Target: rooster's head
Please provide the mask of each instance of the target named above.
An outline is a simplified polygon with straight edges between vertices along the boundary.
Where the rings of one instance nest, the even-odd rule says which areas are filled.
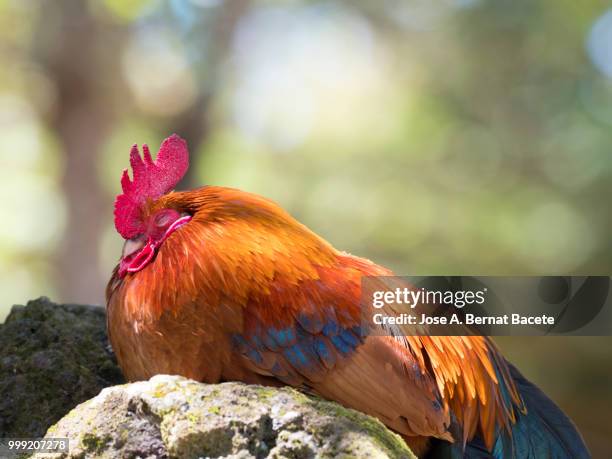
[[[189,165],[189,156],[186,142],[175,134],[166,139],[162,144],[156,159],[152,159],[148,146],[143,144],[143,159],[140,154],[137,145],[133,146],[130,153],[130,162],[134,177],[130,179],[127,168],[123,173],[121,183],[123,193],[116,197],[114,212],[116,229],[125,240],[119,267],[119,275],[123,278],[126,274],[140,271],[151,262],[162,243],[175,231],[190,221],[193,216],[179,209],[155,206],[157,200],[171,191],[187,172]]]

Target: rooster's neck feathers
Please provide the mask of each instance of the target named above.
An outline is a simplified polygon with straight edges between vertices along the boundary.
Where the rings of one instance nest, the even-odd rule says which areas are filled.
[[[115,289],[120,286],[135,307],[134,316],[157,317],[167,308],[172,309],[186,300],[207,297],[214,303],[221,291],[230,298],[244,299],[259,291],[267,291],[273,279],[293,285],[303,280],[318,278],[317,269],[332,266],[340,255],[331,245],[294,219],[273,202],[259,196],[229,188],[208,186],[192,191],[169,193],[145,206],[145,212],[151,213],[160,208],[171,208],[190,213],[193,218],[189,223],[170,236],[159,249],[155,261],[137,274],[126,277],[122,283],[111,282]]]

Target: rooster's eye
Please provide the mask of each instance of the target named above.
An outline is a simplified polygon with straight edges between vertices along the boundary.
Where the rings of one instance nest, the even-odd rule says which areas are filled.
[[[160,228],[163,228],[169,225],[175,218],[170,212],[162,212],[155,217],[155,225]]]

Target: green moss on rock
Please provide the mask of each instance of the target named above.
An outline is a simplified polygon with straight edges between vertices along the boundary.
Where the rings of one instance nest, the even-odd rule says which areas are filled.
[[[5,323],[0,325],[0,437],[34,437],[43,435],[49,426],[63,416],[71,408],[97,394],[102,388],[123,382],[123,378],[108,345],[105,324],[105,313],[102,307],[78,305],[57,305],[45,298],[28,302],[27,306],[14,306]]]
[[[92,433],[87,433],[82,436],[81,440],[81,444],[85,450],[90,453],[98,453],[104,450],[107,443],[112,440],[110,436],[100,437]]]

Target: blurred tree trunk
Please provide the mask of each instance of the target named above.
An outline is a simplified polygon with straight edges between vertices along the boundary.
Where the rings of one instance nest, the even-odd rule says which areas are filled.
[[[55,280],[62,301],[90,303],[102,303],[104,285],[102,279],[111,273],[100,273],[99,254],[100,233],[112,215],[112,211],[100,185],[97,167],[101,148],[113,122],[112,103],[109,97],[116,97],[121,88],[118,67],[120,43],[125,35],[119,28],[100,21],[92,12],[87,1],[76,0],[48,1],[44,4],[38,28],[35,53],[57,89],[56,107],[49,121],[57,134],[64,152],[65,164],[62,184],[68,208],[68,220],[65,234],[54,264],[56,269]]]

